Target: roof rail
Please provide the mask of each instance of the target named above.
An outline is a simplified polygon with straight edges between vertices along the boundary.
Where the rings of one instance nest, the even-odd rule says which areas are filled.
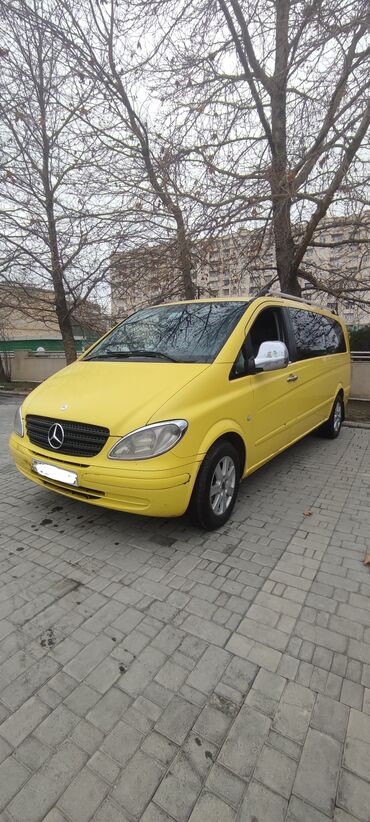
[[[333,313],[330,308],[326,308],[323,305],[308,298],[300,297],[286,293],[270,290],[263,296],[270,296],[287,299],[304,303],[321,308],[321,309],[329,311],[329,313]]]
[[[312,304],[312,300],[304,298],[283,292],[271,290],[268,293],[269,296],[279,297],[296,301],[308,303],[308,304]]]

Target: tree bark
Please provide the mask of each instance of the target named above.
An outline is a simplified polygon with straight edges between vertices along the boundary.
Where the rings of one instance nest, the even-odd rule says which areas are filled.
[[[301,291],[296,272],[293,268],[293,263],[295,248],[292,232],[291,219],[291,200],[289,188],[287,160],[286,119],[286,100],[287,70],[289,49],[288,36],[290,0],[276,0],[276,40],[275,67],[271,90],[271,128],[273,144],[271,162],[271,177],[270,182],[272,199],[273,225],[275,244],[276,266],[282,292],[301,296]]]

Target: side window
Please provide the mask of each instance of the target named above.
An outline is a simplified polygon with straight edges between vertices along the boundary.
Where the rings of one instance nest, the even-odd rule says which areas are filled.
[[[324,316],[317,313],[301,309],[289,309],[289,313],[293,328],[295,337],[298,360],[311,358],[325,355],[329,353],[339,353],[346,350],[344,337],[340,324],[335,320]]]
[[[279,340],[285,343],[288,347],[282,310],[279,308],[266,308],[258,315],[251,328],[242,347],[239,352],[232,369],[230,373],[230,379],[236,379],[254,371],[248,366],[252,359],[257,356],[259,348],[262,342]]]
[[[329,328],[326,340],[326,353],[342,353],[346,351],[346,344],[342,328],[339,322],[333,319],[324,317],[321,319],[323,319]]]

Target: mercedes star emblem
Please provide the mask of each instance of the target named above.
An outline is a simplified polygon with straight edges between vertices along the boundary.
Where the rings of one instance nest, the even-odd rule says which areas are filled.
[[[55,423],[49,428],[48,435],[48,440],[49,444],[52,448],[56,450],[61,448],[63,444],[65,435],[63,427],[59,423]]]

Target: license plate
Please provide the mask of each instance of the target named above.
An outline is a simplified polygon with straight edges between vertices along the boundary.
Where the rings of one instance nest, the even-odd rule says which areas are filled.
[[[37,460],[32,460],[32,471],[43,477],[69,485],[78,486],[78,477],[76,473],[58,467],[53,465],[41,462]]]

